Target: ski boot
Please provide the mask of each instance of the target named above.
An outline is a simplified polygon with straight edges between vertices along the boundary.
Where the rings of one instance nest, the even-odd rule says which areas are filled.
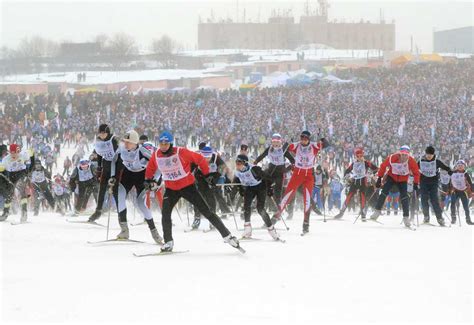
[[[388,216],[392,213],[391,212],[388,208],[387,212],[387,216]]]
[[[88,222],[94,222],[98,219],[100,218],[101,214],[101,210],[97,210],[89,217]]]
[[[303,228],[302,233],[305,234],[309,232],[309,222],[305,221],[303,224]]]
[[[437,218],[437,221],[440,227],[444,227],[446,226],[445,223],[444,219],[441,217],[442,218]]]
[[[312,209],[316,214],[320,216],[323,215],[323,214],[319,208],[315,205],[314,206],[313,204]]]
[[[194,218],[194,220],[191,227],[193,230],[198,229],[200,225],[200,220],[201,222],[200,218]]]
[[[381,213],[381,211],[379,210],[374,210],[373,214],[370,217],[370,219],[376,221],[380,215]]]
[[[341,209],[339,213],[334,216],[334,219],[341,219],[343,216],[345,212],[345,208],[344,208],[342,209]]]
[[[430,217],[428,216],[424,216],[423,223],[424,224],[429,224],[430,222]]]
[[[394,213],[395,216],[399,215],[398,214],[398,210],[395,210]]]
[[[20,222],[22,223],[26,223],[27,221],[27,206],[26,204],[22,204],[21,209],[21,213]]]
[[[269,227],[268,226],[268,231],[271,237],[276,241],[278,241],[280,238],[279,234],[276,231],[276,230],[273,225]]]
[[[361,213],[361,220],[364,222],[366,222],[367,218],[366,220],[366,214],[365,210],[362,210]]]
[[[63,216],[65,215],[65,213],[64,209],[60,206],[58,205],[56,209],[57,213],[58,213]]]
[[[9,214],[9,208],[7,207],[5,207],[3,211],[3,213],[0,217],[0,222],[1,222],[5,221],[8,218]]]
[[[249,222],[245,222],[244,225],[244,231],[242,237],[243,238],[251,238],[252,236],[252,230],[251,223]]]
[[[150,228],[151,235],[155,242],[160,245],[163,245],[163,239],[160,235],[157,229],[155,228],[151,229]]]
[[[229,235],[223,238],[225,242],[229,244],[230,245],[235,248],[240,249],[240,244],[237,238],[236,237],[229,234]]]
[[[174,241],[172,240],[170,241],[169,241],[165,243],[164,244],[161,248],[161,252],[172,252],[174,244]]]
[[[470,216],[466,216],[466,223],[469,225],[474,225],[474,224],[471,219]]]
[[[408,228],[412,228],[412,224],[410,219],[409,217],[405,217],[404,215],[403,220],[404,226]]]
[[[120,222],[121,232],[117,235],[116,239],[121,240],[125,240],[129,239],[129,230],[127,222]]]
[[[455,215],[452,215],[451,218],[451,224],[456,224],[457,218]]]

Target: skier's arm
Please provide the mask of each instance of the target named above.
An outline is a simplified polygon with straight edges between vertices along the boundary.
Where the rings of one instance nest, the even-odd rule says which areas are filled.
[[[452,170],[446,165],[441,161],[437,159],[436,161],[436,165],[437,169],[439,168],[444,170],[448,172],[449,175],[452,175]]]
[[[262,161],[268,154],[269,151],[269,147],[267,147],[262,154],[259,155],[254,162],[255,165]]]
[[[199,168],[204,176],[207,176],[209,173],[209,166],[205,158],[200,154],[191,151],[187,149],[183,148],[180,152],[183,156],[183,158],[190,160],[191,163],[195,163]]]
[[[371,169],[372,171],[376,172],[378,169],[378,167],[371,162],[370,161],[366,161],[367,165],[367,167]]]
[[[75,190],[78,177],[78,171],[75,167],[71,175],[69,182],[69,186],[72,192]]]
[[[97,156],[97,161],[99,169],[102,169],[102,163],[103,161],[102,156],[96,154]],[[95,154],[95,149],[94,152]]]
[[[414,177],[414,184],[418,185],[420,182],[420,174],[418,166],[414,158],[413,157],[409,157],[409,162],[408,160],[409,167]]]
[[[272,179],[270,175],[263,171],[261,167],[259,166],[253,166],[251,170],[252,173],[256,179],[260,179],[264,181],[272,181]]]
[[[465,173],[466,182],[469,184],[469,187],[471,190],[473,185],[472,180],[469,174],[467,173]]]
[[[111,163],[111,172],[110,176],[113,177],[114,177],[119,174],[119,169],[122,169],[118,166],[121,165],[122,165],[122,161],[118,152],[116,152]]]
[[[218,173],[222,175],[227,174],[227,173],[229,170],[226,164],[223,159],[219,156],[217,156],[216,160],[216,164],[218,168]]]
[[[388,168],[390,159],[390,156],[386,158],[380,166],[379,171],[378,169],[377,175],[379,178],[383,177],[385,173],[387,168]]]
[[[155,158],[158,151],[155,151],[155,152],[152,156],[147,165],[145,173],[145,179],[153,179],[158,169],[157,163],[156,162],[156,158]]]
[[[286,143],[286,148],[284,145],[284,157],[286,157],[292,165],[296,162],[295,161],[294,157],[290,152],[288,149],[289,146]]]
[[[344,172],[344,176],[345,176],[350,173],[351,173],[353,168],[353,164],[352,162]]]
[[[141,157],[142,157],[149,161],[152,155],[153,154],[149,152],[151,151],[146,150],[144,147],[140,146],[139,149],[139,150]]]

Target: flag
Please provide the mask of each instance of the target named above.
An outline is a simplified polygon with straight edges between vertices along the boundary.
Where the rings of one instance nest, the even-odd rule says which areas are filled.
[[[363,133],[364,135],[368,135],[369,127],[369,122],[367,119],[363,124]]]
[[[403,136],[404,130],[404,125],[402,124],[401,123],[398,129],[398,136],[401,137]]]

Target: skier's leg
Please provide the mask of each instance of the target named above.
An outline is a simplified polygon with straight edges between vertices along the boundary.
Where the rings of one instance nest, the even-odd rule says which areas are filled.
[[[207,204],[202,197],[197,191],[195,187],[191,185],[180,190],[182,196],[192,204],[196,206],[199,210],[220,233],[222,237],[226,237],[231,234],[219,217],[211,211]],[[165,239],[166,242],[166,236]]]
[[[264,222],[267,227],[271,227],[272,225],[270,218],[268,214],[265,209],[266,192],[266,188],[264,184],[262,183],[255,189],[254,193],[254,197],[255,195],[257,199],[257,210]]]
[[[172,232],[172,222],[171,217],[172,211],[174,207],[181,197],[182,190],[177,190],[177,191],[169,189],[165,189],[162,212],[162,222],[163,234],[165,243],[173,241]],[[197,197],[200,194],[196,193]]]

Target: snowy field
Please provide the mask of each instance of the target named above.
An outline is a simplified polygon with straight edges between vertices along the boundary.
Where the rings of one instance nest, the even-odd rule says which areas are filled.
[[[423,226],[414,232],[401,227],[400,217],[382,216],[383,226],[372,222],[352,224],[356,215],[346,215],[343,221],[322,222],[320,217],[313,216],[309,235],[300,237],[302,213],[288,223],[291,231],[279,230],[287,243],[271,242],[266,230],[254,229],[254,236],[263,240],[241,242],[247,253],[243,255],[223,242],[217,232],[183,232],[187,228],[186,213],[182,210],[183,223],[173,214],[175,250],[190,250],[187,254],[136,258],[132,252],[155,252],[160,248],[153,244],[146,225],[131,227],[131,238],[148,242],[144,244],[118,243],[95,247],[86,242],[105,239],[106,228],[89,225],[67,223],[64,217],[51,213],[30,217],[31,223],[15,226],[7,222],[0,224],[1,242],[2,321],[81,322],[152,322],[156,324],[238,324],[291,324],[325,322],[472,322],[472,229],[465,225],[446,228]],[[110,237],[120,232],[116,214],[112,212]],[[236,233],[234,222],[232,218],[225,221],[231,232]],[[253,215],[253,228],[261,226],[259,215]],[[99,222],[106,224],[108,216],[102,216]],[[8,220],[20,219],[17,214]],[[158,220],[157,226],[161,233],[161,224]]]
[[[175,250],[189,250],[187,254],[136,258],[133,254],[159,251],[159,247],[154,245],[146,225],[130,226],[131,238],[147,242],[143,244],[118,243],[99,246],[86,243],[106,239],[106,228],[66,222],[66,218],[53,213],[44,213],[35,218],[29,213],[30,223],[13,227],[9,222],[19,220],[19,215],[10,215],[8,222],[0,223],[1,297],[1,322],[84,323],[120,322],[164,324],[312,324],[319,322],[379,322],[472,323],[473,228],[465,225],[448,228],[422,226],[414,232],[400,226],[401,216],[381,216],[382,225],[372,222],[352,224],[356,215],[346,214],[343,221],[323,222],[321,217],[312,215],[309,235],[301,237],[302,213],[295,213],[295,219],[288,221],[289,233],[280,222],[278,228],[286,243],[272,242],[266,230],[255,229],[263,223],[257,214],[253,215],[254,236],[263,240],[241,242],[247,253],[243,255],[223,242],[217,231],[184,233],[188,227],[185,208],[180,212],[183,222],[173,211]],[[120,232],[116,213],[111,213],[110,239]],[[64,157],[75,152],[73,147],[65,148],[58,162],[61,171]],[[234,235],[238,235],[231,217],[225,223]],[[133,209],[129,209],[129,223],[140,221],[138,211],[134,220]],[[154,218],[161,235],[161,215],[155,211]],[[108,217],[105,213],[98,221],[106,226]],[[238,218],[239,229],[244,223]],[[207,222],[203,221],[201,227],[205,229]]]

